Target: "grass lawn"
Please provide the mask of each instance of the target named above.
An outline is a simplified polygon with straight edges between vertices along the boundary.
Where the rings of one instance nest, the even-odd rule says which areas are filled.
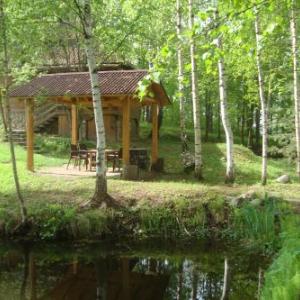
[[[186,174],[182,172],[180,156],[180,142],[175,131],[164,127],[160,136],[160,156],[165,159],[165,173],[161,174],[150,181],[138,182],[113,179],[108,179],[109,191],[112,196],[131,202],[139,200],[158,202],[170,199],[205,199],[213,194],[226,195],[239,194],[248,190],[254,190],[262,194],[266,192],[278,195],[286,199],[300,199],[300,191],[295,174],[294,166],[284,159],[276,160],[269,160],[269,182],[267,187],[261,187],[260,180],[261,158],[255,155],[245,147],[235,144],[236,182],[233,186],[224,185],[225,159],[225,145],[221,143],[203,143],[204,181],[199,183],[193,178],[193,174]],[[44,150],[44,154],[35,154],[35,161],[36,173],[26,172],[26,151],[21,147],[16,147],[16,153],[21,186],[25,198],[30,211],[32,206],[36,207],[43,206],[45,202],[50,203],[60,203],[64,205],[75,205],[85,201],[92,196],[94,188],[94,177],[80,177],[68,178],[42,175],[37,171],[44,167],[61,165],[67,162],[67,155],[60,147],[58,155],[53,146],[56,142],[52,142],[52,148],[47,152],[47,146]],[[8,144],[0,143],[0,207],[8,209],[15,209],[18,204],[16,200],[14,183],[12,174]],[[284,185],[276,183],[276,178],[283,174],[289,174],[292,179],[292,183]],[[150,147],[151,141],[145,137],[133,145]],[[147,135],[144,129],[143,136]]]

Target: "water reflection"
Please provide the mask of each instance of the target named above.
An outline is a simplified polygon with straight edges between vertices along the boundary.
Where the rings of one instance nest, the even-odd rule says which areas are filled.
[[[160,250],[156,251],[121,251],[113,252],[94,245],[90,247],[76,250],[57,247],[53,248],[48,246],[42,249],[15,246],[11,247],[0,247],[0,299],[7,300],[23,299],[88,300],[92,299],[111,300],[144,300],[229,299],[255,299],[261,288],[266,261],[256,255],[238,251],[232,252],[209,249],[197,248],[182,252]]]

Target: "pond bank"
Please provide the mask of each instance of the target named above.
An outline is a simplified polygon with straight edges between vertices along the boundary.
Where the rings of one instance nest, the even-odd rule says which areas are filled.
[[[156,259],[165,261],[166,257],[161,252],[151,253],[132,251],[138,243],[148,243],[147,250],[151,252],[149,245],[168,245],[166,249],[190,249],[200,241],[208,241],[206,248],[210,247],[221,241],[221,245],[229,245],[223,254],[221,261],[216,264],[215,258],[208,258],[208,268],[219,268],[217,279],[223,276],[222,267],[227,258],[230,265],[236,265],[236,258],[230,257],[230,249],[240,247],[255,254],[256,263],[265,257],[274,258],[272,265],[264,270],[260,264],[253,274],[265,274],[265,283],[261,290],[261,299],[295,299],[288,296],[298,296],[300,258],[298,254],[299,250],[299,216],[293,213],[285,202],[268,197],[264,199],[253,199],[249,201],[243,201],[237,198],[229,200],[214,195],[214,198],[187,201],[183,200],[169,201],[162,203],[151,204],[147,202],[131,205],[118,210],[102,209],[79,212],[72,208],[56,204],[40,207],[30,211],[31,229],[25,236],[14,235],[13,230],[19,220],[12,218],[8,211],[1,215],[2,223],[0,227],[3,238],[18,240],[23,239],[30,245],[33,240],[40,249],[44,248],[45,240],[51,241],[55,249],[60,240],[67,245],[67,240],[71,241],[72,249],[85,249],[79,253],[72,252],[70,261],[82,261],[81,255],[89,253],[88,262],[93,255],[88,248],[94,239],[106,241],[111,245],[120,245],[113,248],[113,256],[120,255],[134,261],[138,257],[145,262],[144,256],[151,257],[149,265]],[[95,259],[96,263],[103,261],[105,246],[102,242]],[[121,244],[121,254],[116,253]],[[9,246],[9,242],[5,241],[4,248]],[[43,254],[40,260],[47,261]],[[252,285],[257,287],[257,281]],[[55,254],[55,261],[59,257]],[[180,259],[179,254],[174,256]],[[91,249],[97,250],[92,245]],[[33,256],[28,255],[28,260]],[[64,253],[63,259],[67,258]],[[195,255],[193,259],[198,260]]]
[[[4,208],[0,208],[0,237],[8,239],[47,240],[89,240],[120,239],[126,237],[137,239],[159,238],[169,240],[190,240],[206,238],[228,239],[238,239],[244,237],[248,239],[257,239],[274,240],[280,226],[279,207],[284,211],[286,204],[274,198],[260,199],[256,197],[252,199],[244,199],[240,197],[230,199],[214,194],[207,194],[197,199],[187,199],[170,200],[155,203],[147,201],[138,202],[127,200],[127,205],[117,209],[96,209],[84,211],[79,211],[76,207],[55,203],[31,206],[29,212],[29,220],[30,226],[21,232],[17,230],[20,220],[17,212]]]

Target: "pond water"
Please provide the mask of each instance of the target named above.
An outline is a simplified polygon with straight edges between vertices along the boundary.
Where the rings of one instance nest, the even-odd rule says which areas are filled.
[[[125,299],[143,300],[200,299],[256,299],[262,284],[264,272],[268,265],[269,260],[248,250],[236,248],[232,249],[209,243],[198,245],[187,245],[179,247],[175,245],[162,245],[155,243],[156,247],[150,244],[146,245],[130,246],[124,244],[112,246],[101,244],[91,244],[87,246],[42,244],[36,245],[15,245],[0,244],[0,299],[6,300],[27,299],[57,299],[76,300],[105,299],[112,300]]]

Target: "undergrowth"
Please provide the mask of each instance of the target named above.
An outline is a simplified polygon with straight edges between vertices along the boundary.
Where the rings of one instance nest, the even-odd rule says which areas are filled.
[[[267,271],[265,275],[265,282],[261,297],[262,300],[267,300],[271,299],[278,300],[298,300],[300,297],[300,230],[299,232],[300,224],[299,216],[295,215],[290,215],[285,221],[282,229],[283,231],[281,235],[282,247],[273,263]]]

